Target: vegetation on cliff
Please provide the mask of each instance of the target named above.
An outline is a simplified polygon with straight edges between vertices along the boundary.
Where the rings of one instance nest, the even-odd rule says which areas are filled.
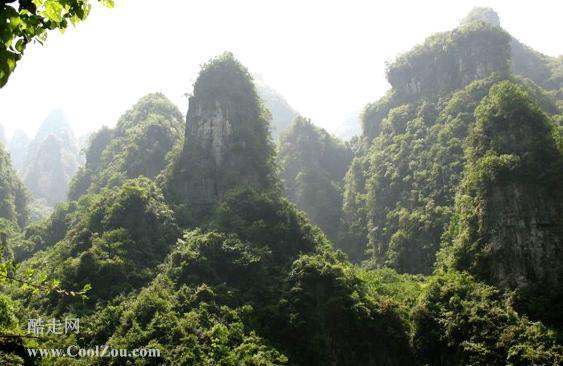
[[[342,193],[342,182],[352,157],[352,152],[350,148],[324,130],[315,126],[308,120],[302,117],[297,117],[287,132],[282,135],[280,139],[278,158],[281,172],[281,177],[287,198],[305,212],[313,223],[319,226],[332,242],[337,240],[341,221]]]
[[[299,116],[280,140],[278,156],[270,135],[270,113],[266,110],[248,70],[229,52],[214,58],[203,66],[191,96],[185,126],[180,113],[162,94],[149,94],[122,116],[115,129],[103,128],[92,137],[86,152],[86,166],[74,177],[69,200],[58,205],[48,219],[25,226],[25,194],[16,199],[20,185],[0,145],[1,233],[2,245],[0,260],[0,364],[33,364],[24,347],[63,348],[73,345],[88,349],[105,344],[118,349],[156,348],[162,353],[156,358],[136,358],[137,364],[308,365],[557,365],[563,363],[561,316],[561,157],[560,113],[554,93],[537,82],[511,74],[511,41],[490,12],[476,11],[469,18],[485,17],[487,22],[467,20],[461,27],[432,37],[387,67],[392,89],[377,102],[367,106],[363,116],[363,136],[344,144]],[[17,314],[45,318],[80,317],[80,335],[21,338],[25,326]],[[100,360],[44,357],[38,364],[94,364]],[[133,360],[109,357],[103,364],[121,365]]]
[[[174,154],[174,150],[183,138],[183,125],[181,112],[163,95],[159,93],[153,93],[141,98],[131,109],[121,116],[115,129],[103,128],[91,136],[88,148],[86,150],[86,162],[73,179],[69,191],[69,199],[75,200],[85,193],[96,193],[105,187],[118,186],[127,179],[143,176],[149,178],[156,178],[168,165]]]

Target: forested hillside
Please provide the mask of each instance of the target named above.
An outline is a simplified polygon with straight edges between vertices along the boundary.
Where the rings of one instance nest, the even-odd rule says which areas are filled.
[[[558,58],[545,55],[529,47],[513,37],[511,37],[510,47],[511,53],[511,61],[512,71],[516,74],[529,79],[539,86],[545,89],[557,102],[560,109],[563,108],[563,56],[559,56]],[[481,21],[497,27],[502,26],[499,16],[492,8],[474,8],[462,22],[465,24]]]
[[[279,154],[278,158],[281,171],[281,176],[287,198],[308,215],[311,221],[320,227],[330,240],[334,242],[338,239],[341,219],[342,197],[342,182],[352,157],[352,152],[351,148],[334,137],[324,130],[313,125],[309,120],[298,116],[293,122],[290,128],[280,138]]]
[[[499,25],[495,12],[477,8],[454,30],[430,36],[425,42],[387,64],[390,91],[379,100],[366,106],[362,116],[363,135],[345,143],[298,115],[276,143],[271,135],[273,114],[248,69],[227,51],[202,65],[188,101],[186,118],[162,93],[148,94],[122,115],[114,129],[103,127],[89,138],[85,165],[73,176],[68,195],[45,221],[27,223],[27,195],[0,144],[0,242],[0,364],[5,365],[401,365],[563,365],[562,179],[563,161],[557,72],[541,80],[519,71],[514,62],[514,41]],[[157,357],[31,357],[29,348],[65,349],[72,347],[91,349],[104,345],[117,349],[158,349]],[[49,333],[30,337],[28,318],[55,319],[80,318],[80,331],[75,334]]]
[[[349,252],[363,246],[372,266],[388,266],[403,272],[428,274],[432,272],[442,236],[453,212],[455,195],[462,178],[466,159],[466,141],[474,125],[474,111],[491,87],[502,80],[508,80],[525,88],[528,98],[533,99],[550,118],[552,125],[560,112],[552,95],[530,81],[511,74],[511,37],[501,29],[479,21],[471,21],[450,32],[434,35],[413,50],[401,56],[388,66],[387,75],[392,88],[381,100],[366,107],[363,116],[364,135],[361,142],[364,146],[354,160],[346,178],[345,200],[344,204],[345,232],[349,233]]]
[[[90,136],[89,143],[85,153],[86,162],[74,177],[70,185],[69,194],[69,199],[76,200],[86,193],[96,193],[107,187],[113,187],[122,184],[126,179],[140,177],[155,178],[166,168],[174,153],[174,148],[179,146],[183,136],[184,125],[181,112],[163,95],[159,93],[153,93],[141,98],[131,109],[121,116],[114,130],[104,127]]]

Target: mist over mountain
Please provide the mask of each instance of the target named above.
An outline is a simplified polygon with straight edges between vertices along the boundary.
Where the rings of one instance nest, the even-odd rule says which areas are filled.
[[[292,121],[298,114],[289,104],[283,96],[264,82],[260,77],[254,77],[254,81],[257,93],[264,104],[271,114],[272,118],[271,123],[271,132],[275,143],[278,140],[279,136],[289,128]]]
[[[311,221],[320,227],[333,242],[337,241],[340,228],[342,209],[342,186],[343,180],[352,158],[352,148],[331,135],[324,129],[314,126],[311,121],[303,117],[297,117],[292,123],[289,129],[280,137],[278,158],[281,171],[281,177],[288,199],[307,214]]]
[[[348,116],[341,124],[337,126],[334,132],[336,136],[345,141],[348,141],[356,137],[360,136],[362,132],[360,116],[361,112],[356,112],[358,113],[353,113]]]
[[[531,80],[539,86],[547,90],[552,97],[556,100],[559,108],[563,108],[563,55],[556,57],[548,56],[537,51],[524,44],[514,37],[511,37],[510,46],[512,71],[516,74],[522,76]],[[501,21],[497,13],[492,8],[475,8],[462,20],[462,24],[468,24],[472,22],[484,22],[498,27],[502,26]]]
[[[563,363],[563,295],[562,210],[563,162],[561,90],[557,61],[521,46],[501,27],[498,15],[488,8],[476,8],[457,28],[434,35],[388,64],[385,72],[392,89],[361,112],[361,134],[344,142],[298,114],[276,92],[252,78],[250,71],[229,51],[218,55],[202,65],[188,102],[186,116],[160,92],[146,95],[122,114],[114,128],[103,127],[90,136],[84,148],[85,165],[78,169],[79,156],[76,142],[61,112],[50,114],[29,146],[23,174],[34,195],[56,205],[49,217],[29,223],[28,196],[0,143],[0,364],[107,365],[316,365],[373,366],[558,365]],[[32,358],[25,349],[40,347],[57,349],[77,345],[88,350],[104,344],[114,349],[156,349],[155,358]],[[25,337],[26,322],[19,314],[50,319],[80,318],[80,335],[51,334],[35,338]]]
[[[126,179],[135,178],[142,176],[153,179],[162,173],[178,152],[183,136],[183,125],[181,112],[163,95],[159,93],[153,93],[145,96],[120,117],[115,128],[111,129],[104,127],[90,135],[84,151],[85,157],[85,164],[78,172],[72,180],[69,193],[69,198],[75,200],[87,193],[96,193],[105,188],[117,186],[123,183]]]
[[[35,199],[44,200],[47,205],[52,207],[66,198],[70,181],[79,168],[80,162],[78,145],[67,119],[63,112],[59,110],[55,110],[48,115],[41,125],[33,140],[29,143],[22,171],[23,181]]]
[[[8,144],[8,149],[10,153],[13,167],[21,176],[23,173],[24,166],[27,159],[28,150],[31,140],[25,132],[21,130],[16,130],[14,134]]]

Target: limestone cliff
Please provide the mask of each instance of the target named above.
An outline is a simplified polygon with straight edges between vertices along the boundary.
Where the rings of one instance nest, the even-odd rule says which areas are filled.
[[[495,85],[476,110],[477,122],[470,136],[470,147],[461,190],[456,199],[456,210],[449,233],[450,238],[440,256],[441,262],[447,266],[468,271],[485,281],[504,289],[515,289],[520,299],[522,308],[531,315],[557,313],[562,300],[563,269],[562,256],[563,198],[561,194],[563,161],[553,137],[553,126],[550,120],[529,97],[524,89],[512,83],[506,81]],[[548,299],[550,309],[538,309],[541,298]],[[535,293],[531,297],[525,293]]]
[[[413,98],[439,96],[464,87],[473,81],[485,78],[494,72],[500,76],[507,76],[510,70],[509,57],[509,36],[499,28],[480,23],[471,23],[448,32],[437,34],[427,39],[424,44],[401,56],[387,67],[387,77],[395,92],[403,98],[408,99]]]
[[[186,209],[185,214],[197,219],[207,215],[215,204],[230,190],[242,186],[258,189],[265,189],[276,185],[273,168],[274,148],[269,135],[269,121],[267,115],[263,110],[251,78],[248,72],[229,52],[212,60],[204,66],[194,86],[194,92],[189,101],[184,147],[180,157],[172,168],[168,185],[169,191],[176,203]]]
[[[558,101],[559,108],[563,110],[563,56],[559,56],[558,58],[545,55],[535,50],[524,44],[514,37],[510,37],[510,51],[512,71],[517,75],[527,78],[543,88],[549,91],[554,98]],[[462,22],[462,24],[469,24],[477,22],[484,22],[489,24],[494,27],[501,27],[500,19],[497,13],[491,8],[483,8],[479,7],[473,9]]]

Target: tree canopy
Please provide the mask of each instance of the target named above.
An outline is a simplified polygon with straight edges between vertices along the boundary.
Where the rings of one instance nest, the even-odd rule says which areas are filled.
[[[48,31],[58,29],[63,30],[71,24],[76,24],[87,17],[91,8],[92,0],[8,0],[0,2],[0,88],[5,85],[20,59],[21,59],[28,44],[35,41],[41,43],[45,42]],[[112,7],[115,0],[98,0],[98,2],[106,6]]]

